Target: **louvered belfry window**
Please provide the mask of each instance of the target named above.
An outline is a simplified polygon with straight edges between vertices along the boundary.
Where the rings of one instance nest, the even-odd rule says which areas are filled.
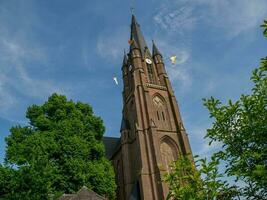
[[[156,84],[154,75],[153,71],[152,64],[147,64],[148,74],[149,78],[149,82],[153,84],[155,84],[155,82]]]

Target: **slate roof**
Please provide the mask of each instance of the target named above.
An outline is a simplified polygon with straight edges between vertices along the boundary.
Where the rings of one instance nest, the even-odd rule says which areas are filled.
[[[59,200],[70,200],[77,195],[75,194],[63,194],[60,198]]]
[[[90,191],[87,187],[83,186],[77,193],[78,194],[64,194],[58,199],[61,200],[105,200],[107,199],[99,195],[91,190]]]
[[[161,54],[154,42],[153,40],[153,45],[152,50],[153,54],[152,52],[153,56],[157,55],[161,55]]]
[[[121,122],[121,126],[120,131],[127,129],[128,131],[130,128],[130,124],[128,120],[127,120],[123,117]]]
[[[106,156],[109,160],[120,147],[120,138],[110,137],[103,137],[102,140],[104,144],[105,148]]]
[[[144,57],[144,53],[147,48],[148,50],[148,47],[146,43],[143,35],[141,31],[140,26],[137,22],[137,21],[134,15],[132,15],[131,30],[131,40],[132,40],[138,44],[134,44],[139,48],[140,48],[142,57]]]

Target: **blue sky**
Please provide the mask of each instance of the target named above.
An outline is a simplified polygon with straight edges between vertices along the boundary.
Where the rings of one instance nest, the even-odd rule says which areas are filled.
[[[213,96],[218,98],[225,102],[229,99],[237,100],[241,93],[249,93],[251,88],[250,75],[252,70],[258,65],[260,58],[267,55],[266,49],[267,41],[262,35],[262,31],[259,27],[263,20],[267,18],[267,0],[261,0],[171,0],[123,1],[85,0],[31,1],[0,0],[0,161],[3,157],[5,149],[4,139],[9,133],[9,128],[19,123],[26,124],[25,112],[27,107],[32,104],[42,104],[50,94],[57,92],[65,95],[70,99],[77,100],[91,104],[96,114],[103,118],[106,128],[106,135],[118,137],[121,119],[122,101],[121,66],[124,49],[128,50],[128,45],[130,18],[130,3],[135,6],[134,12],[149,45],[153,38],[165,58],[168,72],[179,104],[185,126],[189,135],[192,148],[195,154],[208,155],[216,146],[209,147],[203,138],[205,131],[212,124],[207,111],[202,104],[202,98]],[[175,67],[168,62],[169,55],[177,55],[178,60]],[[112,76],[117,76],[119,80],[119,87],[113,82]]]

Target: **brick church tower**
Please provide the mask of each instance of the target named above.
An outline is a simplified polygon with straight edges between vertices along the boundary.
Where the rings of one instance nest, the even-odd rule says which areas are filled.
[[[166,199],[168,188],[166,184],[161,181],[162,175],[170,171],[169,164],[181,155],[192,154],[187,135],[183,125],[176,99],[173,92],[170,81],[166,72],[163,57],[153,41],[152,55],[140,30],[140,26],[137,22],[135,16],[132,16],[130,43],[129,53],[124,55],[122,67],[123,83],[123,105],[121,129],[121,136],[114,148],[108,147],[108,151],[112,151],[109,157],[113,163],[116,175],[118,188],[117,193],[120,200],[136,199],[153,200],[161,200]]]

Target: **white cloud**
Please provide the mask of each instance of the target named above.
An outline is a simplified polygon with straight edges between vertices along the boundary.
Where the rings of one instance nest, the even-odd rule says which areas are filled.
[[[5,85],[4,85],[6,81],[5,82],[5,78],[2,73],[1,75],[0,73],[0,107],[3,112],[3,110],[5,111],[11,106],[15,104],[16,101],[14,97],[9,93],[5,87]]]
[[[199,3],[207,6],[207,12],[203,13],[203,18],[211,25],[220,28],[224,30],[228,36],[233,37],[252,29],[261,24],[263,20],[267,15],[267,1],[263,0],[238,0],[232,1],[228,0],[220,1],[216,1],[198,0]]]
[[[218,142],[214,142],[210,145],[209,145],[207,140],[204,141],[206,142],[202,144],[198,152],[198,156],[199,155],[202,157],[208,157],[213,153],[217,151],[222,149],[222,143]]]
[[[195,155],[198,155],[202,157],[208,157],[213,153],[222,148],[222,143],[218,142],[213,142],[210,146],[209,143],[209,139],[206,139],[204,138],[207,132],[207,129],[211,126],[210,123],[206,123],[198,124],[198,122],[193,122],[199,125],[192,124],[194,125],[189,126],[188,133],[189,133],[190,141],[193,145],[194,148],[193,149]]]
[[[181,67],[174,67],[176,68],[171,67],[167,67],[167,69],[168,73],[173,85],[178,86],[184,91],[188,90],[188,89],[192,84],[192,77],[191,77],[186,69]],[[179,84],[176,83],[176,81],[179,81]]]
[[[179,46],[173,44],[173,42],[167,42],[167,40],[160,39],[156,41],[158,47],[162,53],[164,58],[165,63],[165,67],[166,67],[170,78],[174,86],[175,84],[176,86],[176,81],[179,81],[179,87],[183,88],[185,90],[189,88],[191,86],[192,82],[192,78],[189,73],[189,69],[187,65],[187,63],[190,58],[190,50],[185,48],[186,47],[177,47]],[[172,65],[170,61],[170,56],[173,56],[171,55],[176,55],[177,57],[177,61],[175,65]]]
[[[184,0],[180,1],[176,1],[176,2],[168,0],[165,0],[158,9],[158,11],[154,17],[153,18],[156,25],[165,30],[167,34],[176,33],[183,34],[187,31],[193,29],[197,18],[193,15],[193,11],[194,7],[188,5]]]
[[[25,96],[35,98],[42,98],[54,92],[63,92],[61,88],[58,84],[54,84],[51,80],[41,80],[40,78],[36,78],[31,74],[30,74],[28,69],[29,63],[36,61],[43,63],[46,61],[46,55],[41,47],[33,48],[30,41],[22,40],[16,38],[12,40],[10,38],[2,36],[0,42],[0,52],[1,56],[0,63],[0,115],[6,117],[7,113],[16,108],[20,102],[17,98],[17,94],[22,94]]]
[[[107,33],[104,35],[99,36],[98,39],[96,48],[98,55],[108,60],[112,59],[115,60],[119,58],[123,55],[123,49],[128,48],[128,39],[129,32],[128,28],[124,27],[116,30],[119,30],[111,33]]]
[[[263,20],[267,15],[267,0],[222,0],[192,0],[188,1],[186,0],[172,1],[168,0],[164,0],[158,10],[154,17],[154,21],[161,29],[165,30],[166,34],[173,33],[178,33],[182,34],[192,32],[194,28],[202,22],[207,24],[212,27],[216,27],[222,30],[222,34],[226,34],[227,37],[234,37],[242,33],[252,29],[261,24]]]

